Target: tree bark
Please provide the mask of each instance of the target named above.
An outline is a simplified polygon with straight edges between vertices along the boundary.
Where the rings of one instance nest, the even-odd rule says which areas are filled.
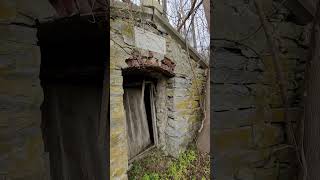
[[[167,16],[167,0],[162,0],[163,12],[165,16],[166,18]]]
[[[210,33],[210,9],[213,7],[210,7],[210,0],[204,0],[203,3],[205,13],[206,21],[207,19],[208,29]]]
[[[199,7],[202,4],[203,0],[200,1],[196,7],[195,7],[197,0],[194,0],[192,4],[190,10],[187,14],[188,15],[184,15],[183,13],[183,17],[180,19],[182,19],[181,23],[178,24],[177,31],[181,32],[180,31],[183,26],[184,28],[185,26],[186,21],[190,18],[192,14],[196,12],[196,11]],[[180,5],[181,7],[183,6],[181,5]]]
[[[197,48],[197,42],[195,29],[195,25],[194,21],[195,23],[194,19],[191,21],[192,34],[193,44],[193,46],[196,50]],[[191,0],[191,4],[192,3],[197,0]],[[194,18],[196,17],[192,17]]]

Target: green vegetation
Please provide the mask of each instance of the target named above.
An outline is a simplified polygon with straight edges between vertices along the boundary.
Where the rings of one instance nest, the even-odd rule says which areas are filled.
[[[180,154],[180,155],[177,159],[167,156],[160,150],[155,150],[142,159],[134,162],[129,172],[128,171],[129,180],[183,180],[187,179],[198,180],[203,180],[210,179],[210,158],[208,155],[200,154],[193,145],[185,152]]]

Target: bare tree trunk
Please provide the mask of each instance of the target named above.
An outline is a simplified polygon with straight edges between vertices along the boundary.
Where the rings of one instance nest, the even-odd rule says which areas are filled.
[[[210,6],[210,0],[204,0],[203,3],[205,14],[205,15],[207,22],[209,31],[210,33],[210,8],[213,8],[211,7]]]
[[[186,15],[183,13],[183,19],[182,17],[181,22],[180,24],[180,20],[177,27],[177,29],[180,33],[181,28],[186,26],[185,25],[185,24],[187,20],[191,17],[192,17],[193,14],[196,13],[197,10],[203,2],[203,0],[200,1],[197,6],[195,6],[197,2],[197,0],[193,1],[193,2],[190,9]],[[183,12],[183,10],[181,11]],[[182,5],[181,6],[182,8]]]
[[[314,19],[310,44],[311,51],[309,60],[306,67],[307,67],[306,89],[305,94],[306,94],[305,101],[305,106],[304,129],[302,134],[303,138],[303,144],[302,153],[305,157],[307,170],[304,174],[306,180],[319,180],[320,164],[320,139],[319,141],[320,133],[320,100],[319,96],[320,88],[320,76],[319,72],[320,66],[320,8],[320,2],[318,2],[317,10]]]
[[[162,0],[163,12],[165,16],[166,18],[167,16],[167,0]]]
[[[191,25],[192,27],[192,32],[193,46],[196,50],[197,48],[197,43],[195,29],[195,25],[193,20]]]
[[[193,46],[196,50],[197,48],[197,43],[195,29],[195,24],[193,19],[191,22],[192,32]],[[191,0],[191,4],[195,1],[197,0]],[[194,16],[193,18],[195,18]]]
[[[181,34],[181,29],[178,29],[178,28],[183,19],[183,14],[182,3],[183,5],[182,0],[179,0],[179,9],[178,13],[179,17],[179,21],[177,25],[179,25],[177,26],[178,32],[180,32]]]

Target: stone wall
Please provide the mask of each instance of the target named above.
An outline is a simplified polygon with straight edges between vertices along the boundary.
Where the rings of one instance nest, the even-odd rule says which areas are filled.
[[[205,69],[200,67],[188,54],[184,44],[179,43],[176,38],[176,34],[166,31],[166,25],[157,22],[151,21],[151,17],[145,17],[140,21],[135,21],[140,19],[121,18],[121,16],[113,15],[110,20],[111,32],[110,42],[111,46],[110,73],[111,82],[110,86],[111,122],[111,140],[110,144],[111,148],[111,175],[112,179],[126,179],[126,172],[128,168],[128,156],[125,111],[123,105],[123,89],[122,85],[123,81],[122,73],[122,69],[128,67],[125,60],[131,57],[132,51],[138,51],[142,57],[150,52],[135,47],[134,30],[134,25],[146,30],[152,32],[165,38],[166,42],[166,54],[162,54],[153,52],[155,58],[161,61],[165,56],[173,61],[176,65],[173,78],[169,78],[164,76],[158,78],[157,85],[156,105],[157,127],[159,143],[158,148],[162,148],[167,154],[177,157],[179,153],[184,151],[186,147],[192,140],[201,123],[202,115],[199,102],[202,97],[202,93],[205,79]]]
[[[4,25],[16,22],[31,24],[35,23],[31,20],[20,14],[22,12],[39,19],[52,15],[53,12],[48,3],[41,1],[34,0],[29,2],[16,0],[5,0],[0,2],[0,37],[0,132],[0,179],[21,180],[23,179],[44,180],[48,179],[48,165],[47,156],[44,152],[43,144],[40,126],[41,122],[41,113],[40,108],[43,98],[42,89],[40,85],[39,75],[40,67],[40,51],[37,45],[36,32],[35,28],[11,25]],[[39,7],[34,7],[35,3]]]
[[[49,178],[48,156],[44,152],[41,131],[41,115],[40,106],[43,100],[43,94],[40,84],[39,76],[40,66],[40,53],[36,37],[36,29],[32,27],[15,26],[9,23],[18,22],[32,25],[34,21],[21,14],[27,14],[41,21],[56,14],[47,1],[37,0],[28,1],[16,0],[6,0],[0,2],[0,21],[9,25],[0,25],[0,81],[1,85],[0,96],[0,179],[4,177],[11,180],[25,179],[44,180]],[[170,79],[164,78],[158,81],[158,94],[156,98],[157,116],[160,146],[168,153],[176,157],[179,152],[184,150],[193,137],[201,122],[201,117],[199,101],[205,80],[204,71],[193,59],[188,57],[184,44],[177,43],[177,35],[169,35],[172,31],[166,32],[166,25],[157,24],[157,29],[149,23],[144,23],[146,29],[166,38],[167,50],[166,56],[171,59],[177,64],[175,72],[176,76]],[[123,103],[122,73],[121,69],[127,66],[125,59],[129,58],[133,47],[133,24],[129,20],[115,17],[111,22],[111,50],[110,65],[111,95],[110,99],[111,135],[110,140],[111,150],[111,179],[126,179],[126,173],[128,166],[126,125]],[[164,55],[155,54],[160,60]],[[147,52],[140,50],[142,54]],[[189,54],[195,54],[191,50]],[[197,76],[197,82],[193,76]]]
[[[286,129],[287,124],[282,117],[284,113],[271,56],[263,29],[259,28],[260,22],[252,0],[247,1],[217,0],[213,11],[214,23],[214,44],[217,48],[214,55],[214,59],[211,65],[213,94],[211,107],[213,123],[213,167],[215,179],[232,180],[258,180],[295,179],[297,165],[294,147],[287,147],[289,133]],[[277,2],[279,1],[263,0],[263,7],[279,44],[279,49],[281,53],[281,62],[288,86],[289,103],[290,101],[289,117],[295,127],[296,121],[300,119],[301,108],[302,84],[304,73],[304,65],[308,47],[305,43],[305,26],[297,25],[293,20],[291,12]]]

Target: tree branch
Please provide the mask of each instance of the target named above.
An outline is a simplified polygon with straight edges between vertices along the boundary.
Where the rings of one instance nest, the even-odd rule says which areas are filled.
[[[200,6],[203,2],[203,0],[201,0],[201,2],[195,7],[197,1],[195,0],[194,0],[191,6],[191,8],[187,15],[185,17],[182,21],[180,25],[178,26],[177,31],[180,31],[183,26],[189,18]]]

